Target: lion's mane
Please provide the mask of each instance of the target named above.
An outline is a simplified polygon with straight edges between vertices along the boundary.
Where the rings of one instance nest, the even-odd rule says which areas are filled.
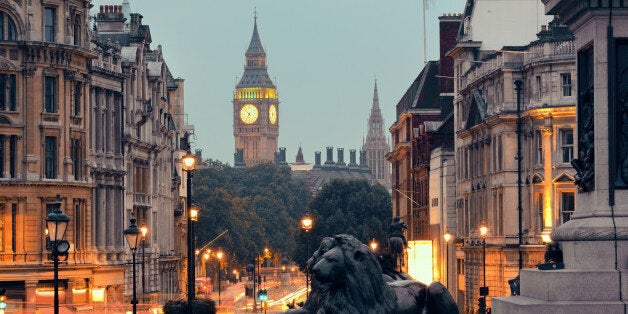
[[[383,279],[381,267],[374,253],[365,245],[351,236],[342,234],[334,237],[332,241],[326,241],[323,252],[318,252],[318,260],[312,270],[314,274],[313,282],[316,282],[317,290],[312,296],[316,296],[318,302],[308,302],[310,307],[306,310],[310,313],[391,313],[396,313],[397,297],[394,292]],[[321,275],[323,268],[329,272],[325,278]]]

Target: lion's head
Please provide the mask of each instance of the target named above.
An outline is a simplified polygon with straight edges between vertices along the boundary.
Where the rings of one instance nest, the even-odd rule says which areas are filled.
[[[368,247],[353,237],[348,235],[341,234],[334,237],[332,242],[328,240],[324,248],[324,252],[320,252],[312,269],[313,280],[316,284],[318,300],[317,305],[317,310],[308,312],[327,313],[395,313],[397,299],[393,291],[384,281],[382,277],[382,271],[376,256]]]

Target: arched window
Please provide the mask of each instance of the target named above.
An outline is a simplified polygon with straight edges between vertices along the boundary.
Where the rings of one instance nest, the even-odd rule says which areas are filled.
[[[17,40],[17,29],[15,24],[13,20],[9,15],[4,12],[0,11],[0,40],[8,40],[12,41]]]

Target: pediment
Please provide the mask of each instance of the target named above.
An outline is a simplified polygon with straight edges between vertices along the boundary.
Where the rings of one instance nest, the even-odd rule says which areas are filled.
[[[486,107],[487,109],[486,103],[482,95],[481,90],[477,89],[473,91],[470,109],[468,118],[464,129],[469,129],[473,127],[482,123],[486,118]]]
[[[532,183],[534,184],[538,183],[542,183],[544,180],[543,175],[539,173],[535,173],[532,178]]]
[[[575,180],[575,178],[573,176],[563,172],[552,181],[557,182],[574,182]]]

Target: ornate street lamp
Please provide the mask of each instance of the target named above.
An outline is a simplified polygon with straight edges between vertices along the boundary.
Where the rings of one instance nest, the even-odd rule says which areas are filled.
[[[221,262],[223,255],[223,254],[220,250],[216,255],[218,259],[218,306],[220,306],[221,300]]]
[[[144,226],[143,226],[141,227],[140,228],[141,238],[142,256],[142,260],[141,264],[142,268],[142,299],[143,303],[146,303],[145,298],[145,268],[146,268],[145,263],[145,244],[146,236],[148,232],[148,227]]]
[[[54,211],[47,215],[46,219],[47,233],[51,242],[52,250],[54,281],[54,314],[59,314],[58,280],[58,265],[60,255],[65,255],[68,251],[70,246],[68,241],[63,240],[70,218],[65,213],[61,212],[61,200],[59,195],[57,195]]]
[[[138,303],[136,295],[136,255],[137,247],[139,243],[140,239],[141,230],[137,227],[135,218],[131,218],[130,221],[131,225],[123,231],[124,236],[131,250],[132,254],[132,265],[133,281],[132,279],[133,286],[132,309],[132,313],[135,314],[137,313],[137,303]]]
[[[446,280],[445,282],[448,287],[449,287],[449,282],[448,284],[449,276],[448,269],[449,271],[448,262],[448,258],[449,252],[448,254],[449,248],[449,241],[450,241],[452,237],[451,233],[448,232],[450,231],[445,231],[444,235],[443,235],[445,242],[446,253],[445,258],[445,268]]]
[[[187,153],[182,159],[182,169],[186,171],[187,177],[186,183],[187,185],[187,225],[188,229],[187,236],[188,278],[187,293],[188,313],[192,314],[192,303],[195,297],[195,265],[194,242],[194,234],[193,215],[196,220],[198,216],[198,212],[192,208],[192,176],[195,169],[196,161],[196,157],[191,154],[189,149]]]
[[[306,300],[309,296],[309,266],[307,263],[307,259],[309,259],[310,250],[309,231],[312,229],[313,225],[313,220],[309,214],[310,213],[306,213],[306,214],[301,220],[301,227],[306,233],[306,248],[307,252],[306,259]]]
[[[488,228],[484,219],[480,228],[480,233],[482,237],[483,252],[482,256],[483,256],[482,262],[483,266],[483,285],[480,289],[479,308],[479,314],[486,314],[486,298],[489,294],[489,290],[486,284],[486,237],[488,232]]]

